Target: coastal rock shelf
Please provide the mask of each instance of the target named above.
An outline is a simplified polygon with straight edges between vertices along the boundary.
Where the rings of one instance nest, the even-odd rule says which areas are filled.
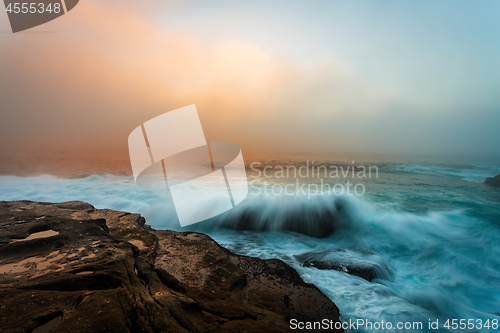
[[[237,255],[222,247],[206,235],[190,232],[157,231],[147,226],[141,215],[109,210],[99,210],[84,202],[48,203],[18,201],[14,202],[0,202],[0,332],[262,332],[290,332],[289,320],[308,321],[339,320],[339,308],[313,285],[305,283],[295,270],[279,260],[265,260]]]

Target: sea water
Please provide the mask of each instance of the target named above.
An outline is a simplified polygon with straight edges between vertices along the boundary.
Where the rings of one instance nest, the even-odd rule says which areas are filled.
[[[45,175],[30,177],[0,176],[0,200],[27,200],[53,202],[79,200],[91,203],[96,207],[139,213],[146,217],[147,223],[156,229],[192,230],[207,233],[223,246],[239,254],[257,257],[264,259],[279,258],[296,269],[305,281],[315,285],[339,307],[342,321],[362,319],[373,322],[407,323],[422,322],[423,331],[436,331],[493,332],[492,323],[500,318],[500,190],[483,184],[484,178],[500,174],[500,166],[484,165],[448,165],[377,163],[378,177],[359,179],[354,177],[326,180],[331,183],[345,184],[347,180],[364,184],[363,195],[307,193],[288,194],[276,192],[265,195],[263,182],[285,185],[294,183],[297,179],[257,176],[253,170],[249,170],[249,181],[254,180],[248,198],[234,209],[220,216],[186,228],[180,228],[168,191],[148,190],[136,186],[132,176],[97,174],[71,179]],[[340,255],[347,267],[351,261],[382,267],[383,272],[370,282],[343,269],[322,269],[304,266],[303,255],[320,259]],[[473,320],[474,329],[452,330],[445,326],[447,319],[458,319]],[[415,331],[411,329],[396,329],[393,325],[392,329],[372,329],[364,327],[346,331],[376,332]],[[319,183],[319,178],[300,179],[300,183]],[[428,323],[439,321],[438,330],[428,329]],[[490,326],[479,328],[479,321]]]

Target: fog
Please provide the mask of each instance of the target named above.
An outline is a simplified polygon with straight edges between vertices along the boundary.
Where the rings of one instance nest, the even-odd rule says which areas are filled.
[[[207,141],[225,141],[239,144],[245,156],[253,158],[291,157],[317,153],[332,159],[345,153],[372,154],[467,156],[498,159],[500,136],[500,61],[500,5],[487,1],[470,8],[467,2],[400,4],[393,2],[366,5],[322,2],[305,7],[303,2],[237,4],[220,2],[182,4],[176,1],[139,6],[133,1],[83,1],[67,15],[24,33],[11,34],[5,11],[0,13],[0,148],[2,155],[64,152],[71,155],[113,154],[127,156],[127,135],[141,123],[157,115],[187,105],[196,104]]]

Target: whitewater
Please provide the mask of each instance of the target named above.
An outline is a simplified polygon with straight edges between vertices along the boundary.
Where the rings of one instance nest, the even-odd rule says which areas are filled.
[[[223,246],[236,253],[265,259],[278,258],[295,268],[306,282],[313,283],[338,306],[344,321],[359,319],[390,322],[423,322],[425,332],[428,321],[440,320],[439,331],[452,331],[443,326],[447,319],[491,321],[500,319],[500,190],[483,184],[484,178],[500,174],[500,166],[482,165],[427,165],[386,163],[378,165],[379,177],[360,180],[366,189],[363,195],[266,195],[261,192],[257,194],[261,182],[254,183],[246,200],[234,209],[210,220],[184,228],[180,227],[168,191],[142,189],[136,185],[131,175],[95,174],[80,178],[60,178],[49,175],[28,177],[0,176],[0,200],[27,200],[53,202],[76,200],[88,202],[98,208],[105,208],[142,214],[153,228],[203,232],[208,234]],[[368,279],[353,274],[352,267],[370,268],[373,275]],[[469,332],[491,332],[496,330],[474,326],[474,329],[451,330]],[[272,184],[288,184],[296,180],[284,179],[265,179]],[[304,182],[318,182],[318,179],[309,179]],[[395,331],[380,329],[376,332]]]

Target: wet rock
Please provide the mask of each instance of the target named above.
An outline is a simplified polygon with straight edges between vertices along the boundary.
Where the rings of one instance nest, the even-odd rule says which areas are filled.
[[[314,267],[318,269],[329,269],[343,272],[360,277],[370,282],[375,279],[390,279],[392,275],[391,270],[384,261],[377,256],[370,253],[359,252],[346,249],[340,249],[338,250],[322,251],[306,253],[295,257],[305,267]]]
[[[497,187],[500,187],[500,175],[498,175],[494,177],[489,177],[485,179],[485,184]]]
[[[266,202],[253,203],[252,205],[238,207],[230,213],[211,222],[221,227],[236,230],[267,231],[286,231],[300,233],[311,237],[320,238],[326,238],[334,233],[336,223],[340,220],[344,210],[341,200],[334,201],[322,199],[307,201],[301,200],[296,200],[288,195],[285,201],[275,204],[270,204]]]
[[[0,332],[7,332],[283,332],[290,331],[289,320],[319,321],[325,318],[339,320],[338,308],[314,286],[303,281],[294,269],[278,260],[265,260],[237,255],[220,246],[205,234],[152,230],[140,215],[108,210],[98,210],[88,204],[81,202],[54,204],[20,201],[16,202],[0,202]]]

